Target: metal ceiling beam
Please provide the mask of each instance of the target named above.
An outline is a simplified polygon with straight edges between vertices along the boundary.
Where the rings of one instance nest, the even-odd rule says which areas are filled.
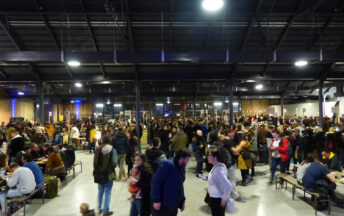
[[[1,76],[5,79],[3,80],[8,80],[8,77],[6,73],[3,69],[3,68],[0,67],[0,76]]]
[[[7,36],[18,51],[24,51],[24,47],[20,41],[18,37],[12,29],[6,24],[6,20],[4,19],[7,17],[2,17],[1,21],[1,25],[3,29]],[[40,76],[35,69],[33,65],[30,62],[28,63],[31,69],[30,70],[31,73],[33,74],[36,79],[36,80],[40,80],[41,78]]]
[[[209,24],[207,28],[207,32],[205,37],[204,40],[202,48],[203,51],[206,51],[208,47],[211,33],[212,26],[212,22],[209,22]]]
[[[336,16],[336,14],[334,11],[333,14],[326,22],[322,28],[317,36],[313,39],[309,48],[309,50],[312,50],[314,47],[323,36],[328,28],[331,24]],[[344,5],[344,0],[342,0],[335,9],[337,9],[337,13],[341,11],[343,9]]]
[[[243,51],[244,50],[248,40],[254,23],[255,17],[259,12],[260,9],[263,2],[263,0],[259,0],[259,2],[258,2],[256,7],[255,14],[251,17],[249,23],[248,21],[248,25],[246,29],[245,35],[243,39],[241,44],[240,51]]]
[[[169,23],[169,49],[167,50],[172,51],[173,45],[173,28],[174,12],[174,0],[170,0],[170,6]]]
[[[90,21],[88,15],[85,15],[85,18],[87,26],[92,43],[95,51],[98,52],[99,52],[99,48],[97,44],[95,39],[93,30],[90,24]],[[106,73],[103,66],[103,63],[100,63],[100,69],[103,76],[106,77]],[[82,11],[85,11],[84,0],[79,0]]]
[[[135,44],[132,29],[131,17],[130,15],[129,4],[128,0],[124,0],[124,6],[126,15],[126,19],[127,35],[129,43],[127,43],[129,47],[129,50],[134,51],[135,51]]]
[[[214,62],[226,62],[226,52],[211,52],[165,52],[165,62],[197,63]],[[5,51],[0,53],[0,61],[5,62],[42,62],[61,62],[61,52],[24,51],[22,52],[17,52]],[[119,52],[116,52],[116,63],[161,63],[161,52],[159,51],[136,52],[126,51]],[[261,52],[245,51],[243,52],[235,51],[229,53],[229,59],[228,63],[244,62],[248,63],[269,62],[274,60],[274,52]],[[101,62],[110,63],[114,63],[114,52],[84,52],[64,52],[64,59],[77,59],[84,63],[97,63]],[[277,53],[276,54],[276,62],[279,63],[289,64],[294,63],[295,59],[306,56],[308,61],[320,61],[319,52],[305,52],[301,51],[295,52],[282,51]],[[322,54],[322,63],[332,63],[342,61],[344,58],[344,53],[340,51],[324,51]]]

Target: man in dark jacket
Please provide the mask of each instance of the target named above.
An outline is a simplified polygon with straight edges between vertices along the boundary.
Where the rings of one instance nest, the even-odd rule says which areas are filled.
[[[122,175],[125,179],[125,180],[127,179],[127,175],[126,175],[124,167],[126,155],[129,149],[129,140],[124,133],[124,132],[123,128],[119,128],[118,131],[118,133],[113,137],[112,142],[112,146],[116,149],[118,156],[119,167],[120,169],[119,176],[118,180],[121,181],[122,179]]]
[[[151,189],[151,201],[153,202],[152,215],[155,216],[176,216],[178,213],[178,207],[182,212],[185,207],[185,197],[183,184],[185,180],[185,168],[189,161],[190,156],[191,156],[189,152],[185,150],[180,151],[176,152],[176,157],[172,160],[168,160],[161,162],[159,167],[152,180]]]
[[[161,142],[159,137],[155,137],[152,142],[153,148],[146,150],[145,155],[146,153],[147,161],[150,164],[153,171],[154,174],[158,168],[160,163],[163,161],[167,160],[166,156],[163,151],[159,150],[160,146],[161,146]]]
[[[12,139],[11,139],[8,151],[9,151],[10,159],[11,162],[14,162],[17,154],[22,151],[25,144],[25,142],[23,138],[19,135],[18,131],[14,130],[11,134]]]

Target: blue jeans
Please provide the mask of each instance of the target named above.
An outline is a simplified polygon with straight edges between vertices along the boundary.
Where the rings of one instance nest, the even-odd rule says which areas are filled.
[[[281,158],[276,158],[272,157],[272,160],[270,168],[271,175],[270,180],[271,183],[273,183],[274,178],[276,170],[278,164],[280,164],[280,171],[281,173],[285,173],[286,165],[287,161],[283,162],[282,163]]]
[[[105,194],[105,199],[104,204],[103,213],[107,213],[109,212],[109,208],[111,196],[111,193],[113,185],[113,181],[109,181],[105,184],[98,184],[98,209],[102,209],[103,198],[104,192]]]
[[[39,184],[36,184],[36,188],[35,186],[36,189],[41,188],[44,184],[44,182],[43,182]]]
[[[7,201],[7,197],[12,198],[16,197],[20,197],[24,195],[17,189],[11,189],[6,192],[8,193],[4,192],[0,192],[0,199],[1,209],[2,215],[7,213],[8,212]]]
[[[142,199],[134,199],[132,202],[130,212],[130,216],[136,216],[141,215],[142,203]]]

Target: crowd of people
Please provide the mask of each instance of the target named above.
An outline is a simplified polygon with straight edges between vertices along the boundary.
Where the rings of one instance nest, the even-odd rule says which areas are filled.
[[[0,128],[0,141],[5,151],[0,156],[1,171],[5,174],[9,171],[13,175],[17,171],[27,167],[34,174],[35,184],[27,183],[31,180],[25,180],[25,189],[31,190],[42,185],[42,177],[36,177],[38,170],[33,161],[44,156],[48,159],[43,172],[49,175],[54,175],[62,178],[67,169],[75,160],[74,149],[81,146],[80,137],[85,138],[89,152],[94,152],[94,182],[98,183],[98,213],[106,216],[114,214],[110,209],[111,193],[114,181],[129,181],[128,189],[131,195],[128,199],[131,203],[130,215],[165,215],[178,215],[178,209],[183,211],[185,207],[184,183],[186,176],[186,167],[191,156],[196,158],[195,176],[208,182],[208,192],[204,201],[209,205],[213,215],[220,216],[225,214],[226,208],[230,213],[235,211],[235,202],[245,202],[245,198],[238,192],[237,186],[246,186],[255,181],[255,168],[257,163],[270,165],[270,176],[268,184],[272,184],[276,181],[275,176],[276,171],[287,174],[291,172],[291,164],[300,164],[297,179],[309,191],[319,191],[319,180],[329,180],[321,185],[328,188],[327,192],[337,206],[342,207],[344,203],[333,194],[336,181],[330,172],[335,171],[341,172],[344,165],[344,124],[339,124],[334,120],[325,119],[324,127],[320,128],[316,118],[285,117],[273,119],[267,116],[235,117],[235,123],[231,125],[226,121],[218,121],[206,118],[159,118],[142,121],[138,130],[135,122],[118,120],[98,122],[94,119],[72,120],[71,123],[63,122],[53,124],[45,123],[43,127],[40,123],[32,124],[28,122],[11,122],[7,125],[2,124]],[[6,197],[27,194],[28,190],[0,193],[0,200],[3,213],[6,213]],[[141,154],[140,147],[144,129],[147,131],[147,142],[150,147]],[[20,179],[15,181],[10,177],[7,182],[8,186],[21,183]],[[89,214],[95,211],[89,210],[85,203],[80,210]],[[241,181],[237,182],[235,169],[240,169]],[[16,175],[29,171],[24,169]],[[120,172],[114,171],[117,166]],[[22,178],[29,178],[29,174]]]

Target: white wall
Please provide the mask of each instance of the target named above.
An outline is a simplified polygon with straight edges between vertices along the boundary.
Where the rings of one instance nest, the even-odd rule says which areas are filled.
[[[284,109],[286,109],[285,115],[292,116],[296,115],[297,116],[319,116],[319,106],[317,101],[308,101],[304,103],[292,104],[284,105]],[[323,109],[324,109],[324,116],[332,117],[333,116],[331,108],[335,105],[336,101],[333,101],[329,102],[325,102]],[[269,106],[275,108],[276,117],[277,116],[281,116],[281,106],[279,105],[272,105],[274,106]],[[340,115],[344,114],[344,100],[340,102],[339,109]],[[305,112],[303,112],[304,110],[305,108]]]

